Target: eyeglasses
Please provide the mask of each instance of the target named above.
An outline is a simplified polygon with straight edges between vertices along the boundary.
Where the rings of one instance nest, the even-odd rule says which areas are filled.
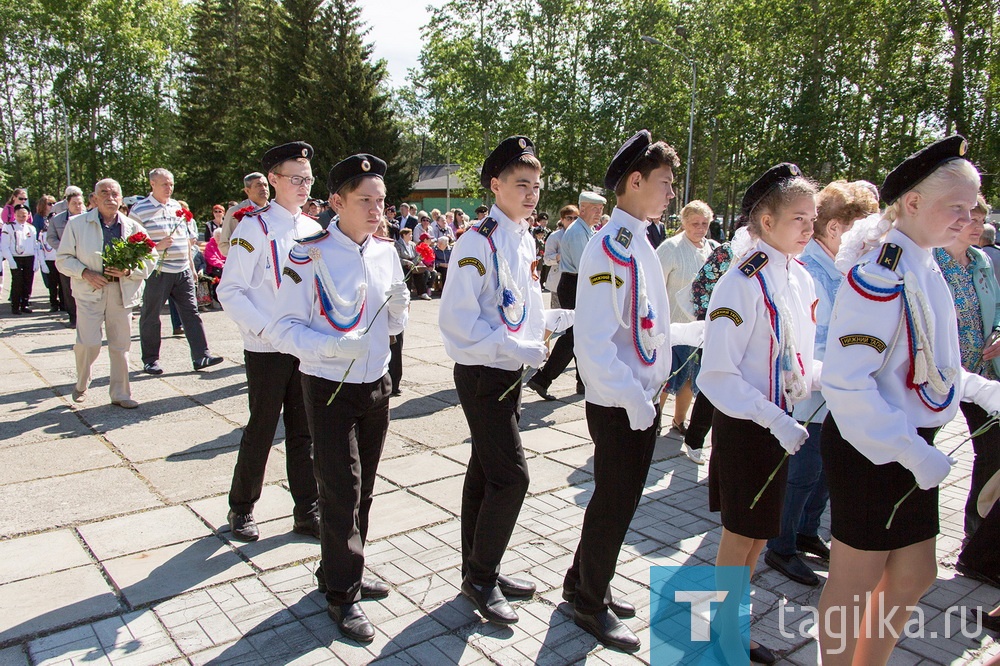
[[[27,197],[18,197],[17,200],[20,201],[27,201]]]
[[[316,179],[312,177],[290,176],[278,173],[274,173],[274,175],[287,178],[292,186],[297,187],[306,186],[310,186],[314,183]]]

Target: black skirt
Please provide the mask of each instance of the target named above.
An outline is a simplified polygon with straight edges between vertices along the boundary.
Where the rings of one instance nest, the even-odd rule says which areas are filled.
[[[914,487],[916,482],[912,473],[896,461],[876,466],[842,436],[831,413],[827,417],[822,427],[821,452],[830,494],[831,520],[831,533],[834,538],[856,549],[870,551],[890,551],[918,543],[936,537],[939,531],[938,488],[923,491],[917,488],[901,503],[892,521],[891,528],[886,528],[895,504]],[[917,433],[932,447],[937,428],[920,428]]]
[[[781,462],[785,452],[769,430],[749,420],[735,419],[716,409],[712,424],[712,451],[709,466],[709,507],[711,511],[721,511],[722,524],[730,532],[753,539],[767,539],[779,536],[781,529],[781,517],[786,488],[788,465],[783,463],[754,508],[750,508],[755,497],[767,482],[768,477]]]

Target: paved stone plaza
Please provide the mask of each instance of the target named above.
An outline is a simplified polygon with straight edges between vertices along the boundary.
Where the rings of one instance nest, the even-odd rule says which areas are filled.
[[[482,623],[459,591],[459,512],[463,470],[469,454],[468,430],[453,387],[452,369],[437,332],[438,301],[413,303],[405,340],[403,396],[392,401],[392,420],[377,483],[367,555],[369,571],[394,586],[389,598],[364,604],[379,633],[368,647],[343,639],[326,613],[312,576],[319,554],[318,542],[292,534],[291,499],[286,489],[280,427],[268,468],[267,485],[255,512],[262,538],[252,545],[229,541],[226,494],[247,409],[241,343],[235,327],[222,311],[204,314],[210,345],[227,362],[201,373],[192,372],[186,340],[168,337],[163,344],[162,377],[142,375],[137,333],[132,340],[133,396],[142,406],[130,411],[108,405],[106,354],[95,364],[95,383],[82,405],[72,403],[74,333],[43,310],[43,290],[38,279],[34,315],[12,317],[5,302],[0,317],[0,557],[0,666],[75,664],[129,666],[164,664],[507,664],[649,664],[649,567],[713,563],[720,531],[717,515],[707,510],[707,471],[680,454],[676,432],[660,438],[644,496],[620,557],[614,590],[640,607],[636,619],[626,621],[641,637],[644,649],[634,657],[605,649],[572,623],[570,606],[561,601],[561,581],[577,543],[584,510],[592,489],[592,455],[581,396],[575,396],[572,372],[563,375],[551,391],[562,399],[549,403],[528,392],[521,422],[532,482],[503,570],[535,580],[540,590],[533,600],[516,603],[521,622],[506,629]],[[928,639],[903,638],[890,664],[981,664],[1000,651],[992,637],[944,637],[945,609],[956,604],[991,607],[1000,601],[1000,590],[957,576],[953,570],[971,464],[970,445],[942,491],[939,581],[922,601]],[[754,634],[791,664],[818,664],[815,640],[783,637],[779,625],[781,603],[818,606],[819,591],[791,582],[760,564],[753,589]],[[939,440],[947,450],[966,435],[961,419],[945,429]]]

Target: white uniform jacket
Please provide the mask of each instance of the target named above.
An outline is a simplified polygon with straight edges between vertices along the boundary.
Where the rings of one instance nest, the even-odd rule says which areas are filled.
[[[643,406],[655,401],[671,369],[670,306],[658,258],[646,236],[646,222],[635,218],[617,207],[612,212],[610,220],[587,244],[580,259],[574,332],[574,352],[586,388],[585,401],[601,406],[624,408],[632,421]],[[653,313],[651,328],[644,329],[651,337],[663,336],[651,365],[641,359],[634,336],[638,324],[634,315],[635,276],[632,268],[613,261],[607,251],[606,244],[620,257],[631,256],[642,273],[646,296]]]
[[[758,240],[753,249],[743,257],[734,260],[732,269],[720,278],[711,296],[707,310],[704,352],[697,384],[715,407],[732,418],[750,420],[766,428],[784,411],[775,392],[781,391],[777,368],[778,349],[762,284],[766,287],[774,303],[782,303],[790,321],[782,335],[792,335],[805,387],[810,390],[818,380],[820,364],[814,360],[815,320],[816,295],[812,278],[799,261]],[[760,262],[760,253],[766,256],[766,263],[757,270],[753,270]]]
[[[543,340],[547,313],[543,311],[540,285],[533,276],[532,265],[536,258],[536,247],[526,222],[514,222],[494,204],[487,219],[466,231],[455,244],[449,264],[448,278],[443,291],[439,316],[439,325],[446,352],[455,362],[465,365],[481,365],[511,371],[521,369],[521,363],[510,352],[516,348],[515,339],[539,342]],[[509,268],[511,277],[524,305],[524,319],[514,331],[501,317],[499,306],[502,296],[498,283],[497,267],[490,244],[491,240]],[[488,224],[492,218],[496,227],[488,238],[477,230],[479,225]],[[516,317],[509,323],[517,324]]]
[[[955,308],[951,293],[931,251],[921,248],[900,231],[893,229],[887,235],[883,245],[862,257],[838,292],[831,319],[824,363],[822,392],[844,438],[876,465],[897,461],[923,459],[920,451],[929,445],[917,434],[917,428],[943,426],[955,417],[961,400],[974,401],[979,390],[992,383],[979,375],[966,372],[961,365]],[[897,288],[908,273],[916,280],[916,290],[922,293],[933,316],[932,346],[935,364],[941,371],[955,371],[953,400],[938,412],[928,406],[915,389],[907,388],[907,378],[911,364],[902,293],[873,292],[864,285],[884,289]],[[900,252],[894,269],[878,264],[886,244],[894,244]],[[944,404],[946,396],[930,394],[927,398],[939,405]],[[894,263],[891,255],[886,263]]]
[[[261,336],[270,321],[274,310],[283,270],[289,253],[297,239],[305,238],[323,230],[311,217],[298,212],[294,214],[274,201],[270,205],[243,217],[248,223],[239,225],[231,239],[231,248],[217,293],[226,313],[239,326],[245,350],[256,352],[275,352],[276,348]]]
[[[14,261],[15,256],[25,257],[30,256],[35,258],[35,270],[39,270],[39,264],[43,259],[42,247],[38,240],[38,232],[30,219],[23,224],[16,222],[2,225],[2,232],[0,232],[0,247],[3,257],[11,268],[17,267]]]
[[[351,363],[351,359],[325,356],[321,353],[330,337],[339,338],[352,331],[362,334],[369,326],[370,348],[368,354],[355,362],[346,379],[346,383],[370,383],[384,376],[388,370],[390,336],[402,333],[408,319],[408,310],[396,319],[384,308],[373,318],[386,299],[385,293],[393,283],[403,282],[403,273],[392,240],[369,236],[360,246],[344,234],[335,223],[327,229],[294,245],[284,266],[276,306],[263,336],[279,351],[299,357],[301,373],[340,382]],[[344,314],[334,301],[334,295],[321,288],[317,263],[322,261],[336,289],[336,296],[345,301],[354,301],[360,295],[361,285],[365,285],[365,302],[356,320]]]

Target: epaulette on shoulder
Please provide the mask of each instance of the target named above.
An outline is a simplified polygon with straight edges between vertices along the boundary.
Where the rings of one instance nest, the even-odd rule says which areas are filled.
[[[481,224],[476,227],[476,231],[487,239],[490,238],[498,226],[498,222],[492,217],[488,217],[483,220]]]
[[[296,243],[300,245],[304,245],[316,242],[321,240],[325,238],[329,235],[329,231],[325,230],[321,230],[321,231],[301,239],[296,239]]]
[[[631,231],[624,227],[618,229],[614,239],[615,242],[620,245],[623,249],[628,250],[633,240],[633,235]]]
[[[747,277],[753,277],[768,263],[768,255],[762,251],[758,251],[752,255],[740,265],[739,270]]]
[[[876,263],[881,266],[891,271],[895,272],[902,255],[902,248],[893,243],[884,243],[881,248]]]

